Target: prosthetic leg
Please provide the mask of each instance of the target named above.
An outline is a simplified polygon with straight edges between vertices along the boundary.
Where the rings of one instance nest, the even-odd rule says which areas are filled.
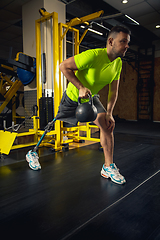
[[[55,118],[50,122],[49,122],[45,128],[45,130],[39,141],[35,147],[26,154],[26,160],[29,164],[29,167],[33,170],[40,170],[41,168],[41,166],[38,160],[39,158],[37,152],[39,146],[47,133],[51,131],[54,123],[56,120],[56,118]]]

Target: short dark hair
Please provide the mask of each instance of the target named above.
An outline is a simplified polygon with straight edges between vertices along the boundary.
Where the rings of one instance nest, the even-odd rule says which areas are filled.
[[[131,35],[131,31],[126,27],[122,26],[114,26],[109,32],[107,36],[107,41],[112,33],[117,33],[121,32],[126,33],[130,35]]]

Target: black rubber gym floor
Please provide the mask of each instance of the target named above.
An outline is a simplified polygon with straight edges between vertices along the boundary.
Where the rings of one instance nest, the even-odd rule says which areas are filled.
[[[6,157],[0,161],[0,234],[6,239],[10,239],[14,237],[17,239],[50,239],[61,240],[69,239],[73,240],[90,239],[98,240],[102,238],[109,240],[160,240],[160,128],[160,124],[150,124],[148,125],[124,122],[118,124],[115,133],[115,142],[114,161],[128,182],[122,186],[101,177],[100,172],[104,159],[103,152],[99,151],[99,144],[95,144],[63,152],[52,153],[45,149],[40,149],[40,159],[42,171],[32,171],[25,160],[25,155],[28,149],[13,151]]]

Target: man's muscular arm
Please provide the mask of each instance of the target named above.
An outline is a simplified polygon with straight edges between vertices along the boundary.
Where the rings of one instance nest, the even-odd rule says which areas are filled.
[[[113,110],[116,102],[117,100],[118,94],[119,84],[119,80],[115,80],[117,81],[113,81],[110,85],[109,83],[109,87],[108,100],[107,107],[106,120],[108,127],[108,129],[114,128],[115,124],[115,121],[112,114],[113,114]]]
[[[83,85],[75,75],[74,71],[78,69],[75,63],[74,58],[75,57],[70,57],[72,58],[69,58],[63,61],[60,65],[60,67],[59,65],[61,71],[68,80],[70,82],[79,90],[79,97],[84,98],[88,98],[88,94],[91,94],[91,91],[87,88],[83,86]]]

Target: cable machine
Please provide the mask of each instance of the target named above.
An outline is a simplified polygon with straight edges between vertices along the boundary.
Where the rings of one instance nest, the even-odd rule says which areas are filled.
[[[75,55],[79,53],[79,47],[84,38],[88,31],[88,29],[90,25],[88,21],[90,21],[94,19],[99,17],[103,12],[104,11],[101,11],[97,12],[81,18],[76,18],[72,19],[69,23],[65,24],[59,23],[59,58],[61,63],[64,60],[62,56],[63,56],[63,48],[65,40],[65,37],[68,31],[72,31],[72,54]],[[91,123],[87,123],[84,125],[80,125],[79,122],[77,126],[66,127],[62,125],[64,124],[62,122],[61,124],[61,144],[69,143],[74,141],[75,142],[80,142],[84,140],[94,141],[96,142],[100,142],[100,138],[94,138],[90,135],[92,135],[92,129],[100,129],[95,125]],[[79,37],[79,32],[80,31],[75,28],[72,27],[82,23],[87,25],[86,26],[86,27],[81,37],[80,39]],[[62,83],[62,74],[60,74],[60,80]],[[61,89],[61,93],[62,95],[62,91]],[[66,137],[67,139],[63,138]]]

